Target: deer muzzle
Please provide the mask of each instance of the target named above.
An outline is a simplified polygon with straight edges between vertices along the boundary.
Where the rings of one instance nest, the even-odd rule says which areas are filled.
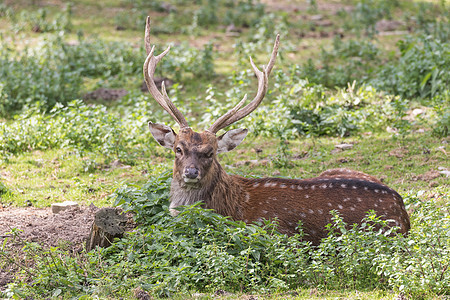
[[[186,167],[184,171],[183,178],[185,183],[196,183],[200,180],[199,171],[200,170],[195,167]]]

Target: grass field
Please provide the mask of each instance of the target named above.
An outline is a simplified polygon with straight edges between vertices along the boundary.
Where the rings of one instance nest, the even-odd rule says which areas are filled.
[[[150,281],[122,270],[132,267],[124,264],[122,269],[107,269],[118,263],[121,252],[98,252],[105,281],[100,284],[94,275],[97,269],[88,263],[94,257],[85,253],[75,259],[87,275],[83,278],[51,282],[49,274],[58,273],[58,265],[40,272],[40,260],[35,258],[29,268],[41,274],[35,285],[25,286],[19,282],[27,275],[17,273],[17,282],[0,292],[1,297],[38,297],[46,289],[44,297],[77,298],[142,298],[145,293],[157,297],[209,299],[219,290],[227,290],[224,299],[408,299],[429,298],[446,299],[450,293],[449,259],[444,253],[450,253],[449,170],[450,84],[449,1],[364,0],[326,1],[270,1],[196,0],[141,1],[121,0],[102,1],[80,0],[71,1],[3,0],[0,7],[0,208],[31,206],[41,208],[69,199],[82,205],[111,206],[117,199],[117,189],[142,188],[173,166],[174,154],[156,144],[147,128],[147,121],[174,124],[149,95],[141,90],[144,54],[143,41],[145,18],[149,14],[152,24],[151,42],[160,53],[169,43],[173,47],[157,70],[157,76],[170,79],[169,95],[195,129],[203,130],[247,93],[252,96],[256,90],[256,82],[250,69],[249,54],[258,65],[266,64],[276,32],[281,34],[280,54],[270,80],[269,91],[261,106],[251,116],[230,128],[247,127],[251,133],[235,151],[220,155],[220,161],[228,173],[251,177],[311,178],[328,169],[346,167],[373,175],[400,193],[405,199],[414,229],[410,240],[424,238],[424,243],[417,242],[410,269],[396,272],[383,269],[386,275],[377,283],[344,284],[335,278],[349,279],[352,272],[336,263],[329,281],[322,269],[316,282],[309,277],[295,283],[269,272],[277,281],[255,281],[244,288],[230,282],[228,287],[210,284],[201,288],[187,279],[175,279],[172,268],[169,282],[159,272]],[[104,96],[87,98],[86,94],[100,88],[115,93],[119,90],[128,93],[119,99]],[[432,244],[441,253],[420,252]],[[55,251],[55,256],[71,258],[70,254]],[[440,232],[425,232],[427,223]],[[340,150],[338,144],[351,144],[350,149]],[[440,267],[426,265],[427,260],[438,262]],[[370,277],[372,273],[359,270],[356,274]],[[152,268],[144,264],[136,273]],[[9,253],[5,241],[1,253]],[[400,265],[409,261],[400,257]],[[81,279],[83,287],[74,287]],[[116,271],[122,279],[113,278]]]

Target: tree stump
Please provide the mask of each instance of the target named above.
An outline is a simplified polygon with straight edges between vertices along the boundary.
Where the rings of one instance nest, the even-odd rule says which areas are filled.
[[[86,242],[86,250],[89,252],[97,246],[104,248],[109,247],[114,239],[115,238],[121,238],[126,228],[126,224],[128,219],[125,213],[122,213],[122,210],[117,208],[103,208],[96,212],[89,236]]]

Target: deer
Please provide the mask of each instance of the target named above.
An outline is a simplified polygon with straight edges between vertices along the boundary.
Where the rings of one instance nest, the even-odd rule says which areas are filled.
[[[327,170],[315,178],[305,179],[261,178],[248,178],[227,174],[218,160],[218,154],[230,151],[237,147],[247,135],[248,130],[243,128],[232,129],[218,136],[217,132],[246,117],[260,105],[268,89],[268,78],[275,63],[279,47],[280,35],[276,36],[274,47],[267,66],[262,66],[262,70],[258,69],[250,56],[250,63],[257,79],[257,91],[253,100],[243,107],[247,99],[247,95],[233,108],[216,120],[209,128],[202,132],[195,132],[189,125],[184,116],[170,100],[163,81],[160,92],[154,82],[154,73],[157,65],[170,50],[170,46],[159,55],[154,56],[155,46],[150,46],[150,20],[147,16],[145,31],[145,47],[147,55],[143,66],[144,78],[151,95],[156,101],[179,125],[178,134],[168,125],[148,122],[149,130],[158,144],[173,151],[175,155],[170,193],[169,211],[175,217],[180,211],[176,208],[202,202],[202,207],[213,210],[217,213],[248,224],[277,219],[279,232],[289,235],[298,234],[298,224],[301,224],[305,240],[317,246],[327,234],[326,225],[332,221],[330,211],[336,210],[347,224],[359,224],[371,209],[383,219],[388,221],[389,226],[397,226],[399,233],[407,233],[410,228],[410,221],[402,198],[398,193],[375,178],[362,172],[342,168]]]

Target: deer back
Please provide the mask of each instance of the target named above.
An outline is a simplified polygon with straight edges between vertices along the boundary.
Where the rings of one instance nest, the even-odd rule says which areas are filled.
[[[297,232],[298,221],[301,221],[303,230],[306,235],[305,239],[317,244],[327,233],[324,227],[331,222],[331,210],[337,211],[343,218],[346,223],[351,224],[355,223],[359,224],[369,211],[374,210],[382,219],[391,220],[390,226],[399,226],[401,233],[406,233],[410,228],[409,218],[400,195],[390,188],[378,181],[369,181],[361,177],[340,176],[334,177],[323,176],[315,178],[302,180],[270,178],[262,179],[240,179],[245,187],[243,210],[243,217],[245,222],[253,222],[265,219],[278,219],[280,231],[287,234],[293,234]],[[370,176],[360,172],[354,172],[366,176]]]

